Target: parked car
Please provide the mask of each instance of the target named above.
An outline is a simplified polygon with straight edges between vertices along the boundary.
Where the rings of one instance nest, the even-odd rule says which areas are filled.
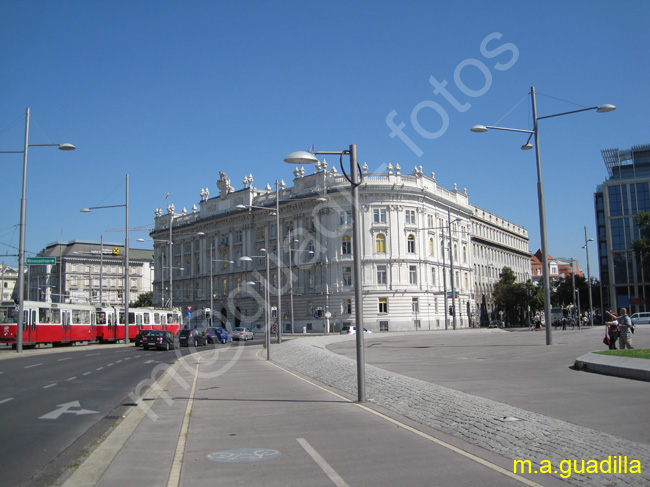
[[[340,334],[356,334],[356,326],[343,326],[341,329]],[[365,328],[364,329],[364,334],[369,334],[373,332]]]
[[[148,333],[152,331],[153,330],[148,329],[146,330],[139,330],[136,335],[135,340],[135,347],[139,347],[142,346],[142,337]]]
[[[142,335],[142,346],[145,350],[152,347],[159,349],[169,350],[178,348],[180,345],[178,336],[170,331],[160,330],[147,330],[148,333]]]
[[[234,340],[242,340],[246,341],[254,338],[254,334],[253,333],[250,329],[241,327],[238,327],[233,329],[232,338]]]
[[[206,331],[208,343],[219,343],[217,342],[223,343],[232,342],[232,334],[228,330],[221,328],[208,328]]]
[[[640,313],[635,313],[630,317],[634,325],[637,325],[650,324],[650,312],[638,312]]]
[[[489,325],[488,328],[505,328],[505,322],[498,320],[494,320],[496,321],[492,321]]]
[[[178,335],[180,343],[180,346],[190,346],[191,343],[194,347],[201,346],[205,346],[208,340],[207,336],[203,330],[193,329],[184,329],[180,331]]]

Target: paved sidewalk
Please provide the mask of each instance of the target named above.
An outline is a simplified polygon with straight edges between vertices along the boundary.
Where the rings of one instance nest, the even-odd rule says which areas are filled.
[[[148,486],[309,486],[350,486],[393,487],[401,483],[407,485],[500,486],[541,485],[512,473],[511,462],[486,450],[451,439],[424,426],[413,428],[309,382],[290,372],[260,358],[260,347],[230,347],[220,349],[216,362],[211,351],[190,355],[178,365],[176,373],[163,379],[161,396],[154,402],[145,397],[144,403],[149,413],[137,407],[63,485],[69,487],[96,485],[106,487],[131,485]],[[546,485],[561,485],[558,481]]]
[[[350,337],[331,336],[293,339],[272,347],[272,362],[267,362],[261,347],[232,345],[187,356],[159,380],[111,435],[103,442],[65,483],[65,487],[97,485],[107,487],[138,484],[145,486],[316,485],[391,487],[395,485],[487,486],[532,485],[649,486],[650,446],[515,407],[366,365],[367,405],[356,405],[356,361],[329,351],[327,345]],[[559,470],[562,460],[602,460],[619,456],[641,461],[642,473],[599,473]],[[533,473],[524,477],[513,474],[513,460],[530,460],[533,471],[550,461],[557,472],[551,474]],[[311,383],[301,377],[314,378]]]

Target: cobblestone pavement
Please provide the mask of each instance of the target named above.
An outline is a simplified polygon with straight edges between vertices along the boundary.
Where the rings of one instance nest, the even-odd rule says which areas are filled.
[[[585,485],[598,487],[650,485],[650,474],[646,471],[650,463],[650,446],[508,405],[391,372],[365,364],[367,397],[369,401],[412,420],[514,460],[530,460],[534,471],[549,463],[557,470],[562,460],[578,460],[577,468],[564,481],[573,485]],[[328,344],[350,338],[345,336],[326,336],[290,340],[272,348],[272,361],[356,397],[357,391],[357,376],[356,361],[333,353],[326,349]],[[641,462],[641,473],[588,473],[589,468],[581,468],[581,460],[595,460],[599,462],[610,457],[614,458],[619,456]],[[562,479],[560,470],[552,474]]]

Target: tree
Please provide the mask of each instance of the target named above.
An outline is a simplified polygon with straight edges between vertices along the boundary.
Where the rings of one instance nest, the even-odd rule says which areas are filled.
[[[504,311],[506,323],[512,326],[516,324],[520,325],[524,323],[529,304],[531,300],[531,295],[528,284],[516,283],[516,277],[513,270],[508,267],[504,267],[501,272],[500,279],[494,286],[494,298],[496,306],[500,311]]]
[[[138,295],[133,307],[148,307],[152,306],[153,300],[153,296],[152,292],[146,292]]]

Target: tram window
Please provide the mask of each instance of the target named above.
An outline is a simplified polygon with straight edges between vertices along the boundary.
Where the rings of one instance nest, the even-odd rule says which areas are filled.
[[[107,324],[106,323],[106,313],[104,312],[98,312],[96,316],[96,324],[101,325]]]
[[[161,315],[161,323],[162,325],[166,325],[167,324],[166,317],[165,315]]]
[[[145,312],[144,315],[144,323],[145,325],[149,325],[150,323],[150,314],[149,312]]]
[[[59,309],[52,309],[50,319],[52,324],[60,324],[61,320],[61,310]]]
[[[142,314],[139,314],[139,312],[136,316],[137,320],[137,324],[138,326],[142,326],[143,320]]]
[[[39,308],[39,313],[38,322],[41,323],[50,323],[50,312],[49,308]]]
[[[135,314],[130,312],[129,315],[129,324],[135,324]]]
[[[154,313],[154,324],[160,324],[160,313]]]

